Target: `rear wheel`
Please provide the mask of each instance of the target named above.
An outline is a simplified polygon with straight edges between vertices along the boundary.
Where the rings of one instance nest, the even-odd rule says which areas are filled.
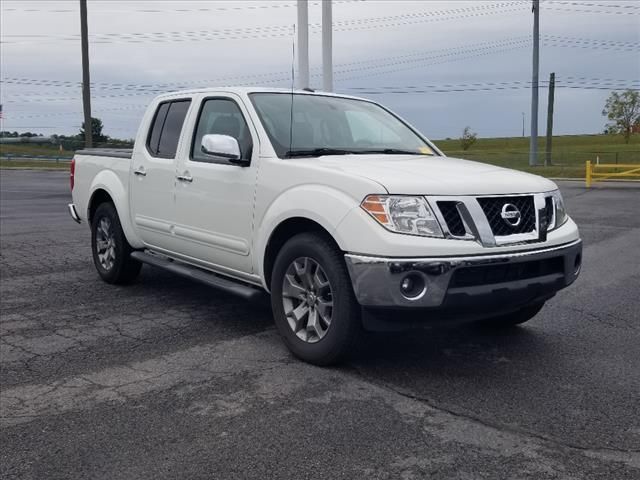
[[[318,365],[327,365],[339,362],[352,351],[360,330],[360,308],[354,296],[349,275],[344,262],[342,254],[326,236],[313,233],[304,233],[294,237],[287,242],[280,251],[276,259],[271,280],[271,302],[276,325],[285,343],[295,356],[303,360]]]
[[[506,328],[524,323],[531,319],[540,312],[546,302],[539,302],[541,303],[532,304],[517,311],[509,314],[498,316],[482,321],[483,324],[498,328]]]
[[[97,208],[92,219],[92,239],[91,244],[94,263],[99,274],[106,283],[121,284],[129,283],[136,278],[141,268],[141,263],[131,258],[132,248],[127,241],[121,226],[115,207],[112,203],[102,203]]]

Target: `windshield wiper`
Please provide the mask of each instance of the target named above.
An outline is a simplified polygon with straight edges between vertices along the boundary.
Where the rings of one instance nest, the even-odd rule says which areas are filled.
[[[286,151],[284,155],[285,158],[304,157],[314,157],[328,155],[339,155],[354,154],[358,155],[375,154],[383,154],[396,155],[400,154],[409,155],[429,155],[429,154],[408,150],[391,148],[377,149],[356,149],[352,150],[321,147],[323,148],[306,149],[302,149]]]
[[[313,149],[302,149],[286,151],[284,155],[285,158],[304,157],[308,156],[313,157],[328,155],[342,155],[346,154],[357,153],[349,150],[330,148],[315,148]]]
[[[396,154],[417,155],[429,155],[424,153],[408,150],[399,149],[391,148],[387,148],[383,149],[377,149],[359,150],[353,153],[364,154]]]

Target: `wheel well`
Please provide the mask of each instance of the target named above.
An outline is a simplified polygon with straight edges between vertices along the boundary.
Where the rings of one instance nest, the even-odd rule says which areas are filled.
[[[270,288],[271,275],[277,255],[282,247],[289,239],[298,234],[306,232],[316,232],[321,234],[335,244],[336,248],[340,249],[334,238],[331,235],[323,226],[316,222],[307,218],[301,217],[295,217],[286,220],[279,224],[272,233],[267,244],[265,251],[263,269],[264,279],[268,288]]]
[[[93,194],[90,200],[88,210],[88,222],[91,226],[92,219],[95,212],[100,204],[105,203],[113,203],[111,196],[104,190],[98,188]]]

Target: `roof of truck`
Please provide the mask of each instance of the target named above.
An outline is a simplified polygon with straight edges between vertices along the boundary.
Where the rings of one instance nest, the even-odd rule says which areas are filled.
[[[314,91],[299,89],[265,87],[264,87],[206,87],[204,88],[192,89],[168,92],[158,95],[157,98],[170,97],[178,95],[189,95],[206,93],[233,93],[239,95],[246,95],[252,93],[280,93],[331,96],[356,99],[361,99],[363,98],[353,96],[322,91],[318,90]]]

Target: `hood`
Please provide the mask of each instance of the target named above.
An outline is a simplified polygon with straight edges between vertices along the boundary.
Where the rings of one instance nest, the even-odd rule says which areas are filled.
[[[325,156],[314,159],[314,166],[334,170],[343,171],[349,174],[367,178],[380,184],[391,194],[446,195],[481,195],[533,193],[550,191],[557,188],[553,182],[539,176],[478,162],[448,157],[406,155],[349,155],[345,156]]]

